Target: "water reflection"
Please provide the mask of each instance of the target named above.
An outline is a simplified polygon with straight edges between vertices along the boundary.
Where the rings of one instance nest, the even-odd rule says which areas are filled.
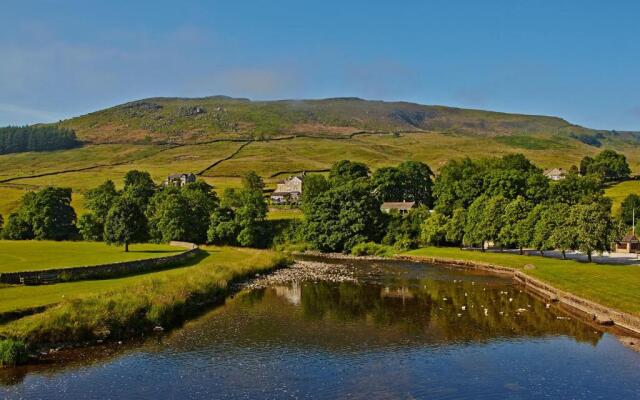
[[[612,337],[536,299],[508,280],[480,274],[402,262],[353,263],[359,283],[311,282],[295,283],[242,292],[215,310],[168,335],[124,348],[103,348],[82,353],[69,363],[23,368],[0,373],[6,387],[0,390],[0,397],[100,398],[106,389],[112,398],[345,398],[535,398],[539,396],[585,398],[625,398],[640,393],[639,355],[623,347]],[[65,389],[53,394],[51,387]]]

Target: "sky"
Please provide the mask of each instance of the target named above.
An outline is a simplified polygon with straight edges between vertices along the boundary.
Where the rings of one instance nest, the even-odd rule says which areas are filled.
[[[278,1],[184,1],[3,0],[0,9],[0,126],[57,121],[137,99],[160,96],[185,97],[224,95],[264,100],[355,96],[368,99],[393,100],[531,114],[555,115],[590,128],[640,131],[640,1],[542,0],[428,1],[332,1]]]

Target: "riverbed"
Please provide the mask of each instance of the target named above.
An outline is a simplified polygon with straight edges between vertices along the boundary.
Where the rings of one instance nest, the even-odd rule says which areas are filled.
[[[124,398],[128,399],[165,398],[195,399],[222,398],[313,398],[400,399],[413,398],[446,399],[471,398],[528,399],[547,398],[606,399],[640,398],[640,354],[625,347],[614,335],[576,318],[556,306],[538,299],[509,279],[444,267],[403,261],[310,259],[270,276],[257,276],[223,305],[169,333],[139,341],[64,352],[47,363],[0,371],[0,398]]]

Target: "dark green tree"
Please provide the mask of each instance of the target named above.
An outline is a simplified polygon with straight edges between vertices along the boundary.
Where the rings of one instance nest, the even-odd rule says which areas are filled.
[[[435,204],[435,210],[450,216],[454,209],[459,208],[467,209],[482,193],[483,189],[483,182],[484,166],[467,158],[460,160],[452,160],[442,167],[439,174],[436,178],[433,187],[433,194],[436,199]]]
[[[150,199],[156,191],[156,186],[149,173],[145,171],[131,170],[126,173],[124,179],[124,188],[123,193],[127,195],[129,199],[135,201],[139,208],[144,212]]]
[[[586,156],[581,163],[581,172],[584,166],[585,174],[595,174],[601,177],[606,182],[621,180],[628,178],[631,172],[625,156],[609,149],[601,152],[590,161]]]
[[[382,201],[399,201],[406,200],[405,193],[405,187],[407,186],[405,182],[405,175],[398,168],[392,167],[384,167],[375,171],[372,176],[371,181],[373,188],[373,193]]]
[[[85,194],[85,207],[93,212],[98,221],[104,222],[111,207],[119,194],[114,184],[111,180],[107,180],[102,184],[95,188],[88,190]]]
[[[74,238],[78,234],[75,226],[76,216],[75,212],[71,206],[71,188],[48,187],[37,192],[29,192],[22,199],[20,207],[17,211],[18,217],[11,222],[22,226],[27,225],[29,229],[20,229],[19,231],[26,235],[23,239],[29,239],[34,238],[40,240],[66,240]]]
[[[342,184],[361,178],[367,178],[369,175],[369,168],[363,163],[346,160],[342,160],[333,164],[329,173],[329,179],[335,184]]]
[[[380,210],[381,201],[371,194],[372,188],[366,180],[356,180],[340,186],[334,187],[318,196],[305,210],[305,235],[308,241],[316,248],[322,251],[349,251],[355,245],[359,243],[379,240],[383,232],[383,216]]]
[[[103,236],[104,232],[104,221],[98,220],[94,213],[86,213],[79,218],[77,223],[77,227],[80,234],[85,241],[100,241],[104,240]]]
[[[144,214],[136,200],[125,195],[119,197],[114,203],[107,216],[104,229],[104,238],[108,244],[119,245],[124,245],[126,253],[128,251],[128,245],[132,243],[146,240],[147,236],[147,221]]]
[[[330,184],[328,180],[322,175],[316,174],[311,174],[304,177],[303,190],[301,201],[301,208],[304,209],[309,204],[317,197],[321,194],[325,192],[330,189]]]
[[[430,208],[433,204],[433,199],[432,194],[433,186],[433,182],[432,178],[434,175],[430,167],[425,163],[414,161],[406,161],[398,165],[398,169],[404,176],[403,182],[404,186],[403,191],[403,198],[407,201],[414,201],[418,204],[423,204]]]

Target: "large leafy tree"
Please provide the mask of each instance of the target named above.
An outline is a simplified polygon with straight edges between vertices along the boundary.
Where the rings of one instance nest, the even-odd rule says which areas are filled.
[[[144,214],[136,200],[125,195],[118,198],[110,209],[105,222],[104,233],[104,238],[108,244],[123,245],[127,253],[129,244],[139,241],[144,241],[147,237],[147,221]]]
[[[440,169],[439,174],[436,178],[433,187],[433,193],[436,199],[435,205],[435,209],[447,215],[451,215],[454,209],[459,208],[469,208],[476,198],[482,194],[483,184],[483,175],[484,167],[478,163],[469,158],[465,158],[461,160],[452,160]]]
[[[142,211],[145,211],[148,203],[150,199],[156,191],[156,186],[149,173],[145,171],[131,170],[126,173],[124,179],[124,188],[123,192],[132,200],[137,204]]]
[[[383,201],[399,201],[406,200],[405,191],[405,176],[397,167],[383,167],[374,172],[371,179],[371,183],[374,188],[373,191],[375,195]]]
[[[317,174],[311,174],[305,176],[304,181],[303,191],[301,200],[301,204],[303,209],[308,205],[318,196],[326,191],[330,188],[330,184],[328,180],[323,175]]]
[[[600,196],[604,194],[601,177],[595,175],[581,176],[570,173],[562,180],[552,183],[549,189],[549,200],[553,203],[565,203],[571,205],[577,204],[587,198],[595,196]]]
[[[466,209],[458,208],[453,211],[452,215],[447,224],[446,229],[445,237],[447,241],[452,244],[461,245],[463,241],[464,235],[464,231],[466,223]]]
[[[480,246],[484,251],[484,243],[487,239],[484,230],[482,226],[484,217],[484,211],[489,197],[482,195],[472,202],[467,211],[463,240],[463,244],[470,246]]]
[[[531,245],[543,255],[545,250],[553,250],[555,247],[555,243],[552,239],[553,233],[561,226],[566,223],[567,216],[571,207],[563,203],[558,203],[556,204],[548,205],[546,204],[541,206],[540,213],[535,224],[531,241]]]
[[[380,210],[381,201],[371,194],[372,188],[367,180],[355,180],[336,187],[333,187],[316,198],[312,202],[305,210],[305,217],[306,225],[305,230],[307,240],[321,251],[348,251],[356,244],[363,242],[379,240],[382,236],[383,216]]]
[[[431,214],[425,221],[422,226],[421,235],[421,241],[426,244],[438,246],[446,240],[447,226],[449,222],[449,218],[442,214],[436,211]]]
[[[502,227],[498,237],[498,241],[505,246],[514,246],[520,248],[520,255],[523,251],[523,247],[527,245],[526,237],[523,237],[523,231],[521,227],[522,223],[527,217],[533,207],[532,203],[528,201],[522,196],[518,196],[506,205],[504,210]]]
[[[85,207],[91,212],[81,216],[78,222],[78,229],[85,240],[96,241],[103,240],[104,225],[108,212],[119,195],[114,183],[109,179],[102,184],[95,188],[88,190],[85,194]]]
[[[75,225],[76,215],[71,205],[71,189],[67,188],[48,187],[37,192],[29,192],[22,199],[19,209],[14,213],[10,215],[5,232],[6,237],[12,239],[66,240],[74,238],[77,233]]]
[[[620,180],[628,178],[631,172],[625,156],[609,149],[601,152],[592,159],[588,157],[584,158],[581,163],[581,171],[585,174],[595,174],[600,176],[605,181],[611,181]]]
[[[248,173],[243,180],[243,187],[239,190],[225,190],[222,200],[222,208],[214,209],[210,217],[207,235],[209,242],[219,244],[238,244],[242,246],[261,247],[266,246],[268,230],[265,224],[268,207],[260,184],[256,184],[255,173]]]
[[[370,172],[368,167],[363,163],[346,160],[342,160],[333,164],[329,172],[329,179],[335,183],[333,184],[342,184],[361,178],[367,178]]]
[[[433,206],[433,200],[432,196],[433,184],[432,178],[434,174],[429,166],[425,163],[414,161],[406,161],[398,165],[398,170],[402,173],[403,177],[404,191],[404,198],[408,201],[414,201],[419,204],[423,204],[429,207]]]
[[[611,244],[615,237],[616,229],[610,211],[611,205],[610,200],[600,197],[589,202],[575,205],[571,208],[570,219],[570,223],[574,226],[578,249],[587,254],[589,263],[591,262],[593,252],[603,252],[609,250]]]

